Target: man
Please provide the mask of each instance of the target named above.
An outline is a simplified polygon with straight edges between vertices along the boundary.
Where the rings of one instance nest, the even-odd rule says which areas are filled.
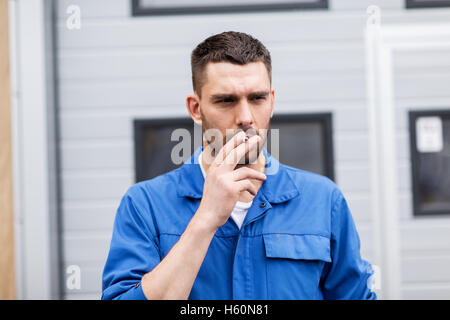
[[[259,41],[244,33],[225,32],[210,37],[197,46],[191,57],[194,93],[187,96],[186,103],[190,116],[205,131],[203,144],[183,166],[164,175],[136,184],[129,189],[123,198],[117,212],[111,245],[103,276],[103,299],[375,299],[376,295],[367,287],[372,271],[370,264],[361,259],[359,238],[347,204],[341,192],[331,180],[319,175],[282,165],[265,150],[261,151],[274,109],[274,90],[271,85],[271,55]],[[210,139],[206,133],[214,129],[222,134]],[[212,148],[213,143],[224,142],[223,148]]]

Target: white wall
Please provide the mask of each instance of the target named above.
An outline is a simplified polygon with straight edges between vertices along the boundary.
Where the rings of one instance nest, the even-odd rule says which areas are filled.
[[[66,290],[66,299],[99,298],[101,291],[101,274],[108,250],[114,216],[121,197],[134,180],[133,139],[132,118],[186,116],[185,95],[191,92],[190,53],[195,46],[209,35],[229,30],[248,32],[261,40],[273,54],[273,77],[276,99],[276,112],[308,112],[331,111],[333,115],[336,181],[348,199],[361,236],[363,257],[370,260],[372,253],[371,217],[368,205],[370,198],[368,156],[368,137],[363,33],[366,19],[365,7],[376,3],[382,8],[382,23],[438,22],[450,20],[450,9],[405,10],[403,0],[330,0],[330,10],[266,13],[198,15],[151,17],[131,17],[131,0],[60,0],[58,4],[58,35],[57,42],[62,162],[61,172],[63,185],[62,205],[64,266],[75,264],[81,266],[82,276],[81,290]],[[436,52],[429,56],[413,52],[396,57],[395,65],[398,113],[397,129],[402,255],[402,292],[404,298],[450,298],[450,225],[450,218],[412,218],[408,123],[406,110],[417,108],[450,108],[450,55],[446,52]],[[66,8],[72,4],[80,5],[82,22],[80,31],[66,29]]]

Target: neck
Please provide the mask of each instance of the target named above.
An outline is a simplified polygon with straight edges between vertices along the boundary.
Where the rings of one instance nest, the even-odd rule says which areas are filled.
[[[266,159],[263,151],[261,150],[260,154],[255,162],[250,164],[238,164],[234,170],[244,167],[248,167],[261,172],[265,172]],[[215,158],[207,152],[203,152],[201,158],[202,166],[207,173],[211,163]],[[254,196],[247,191],[240,192],[240,195],[238,201],[243,202],[249,202],[253,201]],[[254,179],[249,179],[251,183],[252,183],[257,187],[258,191],[262,184],[262,181]],[[204,145],[202,150],[206,150],[206,145]]]

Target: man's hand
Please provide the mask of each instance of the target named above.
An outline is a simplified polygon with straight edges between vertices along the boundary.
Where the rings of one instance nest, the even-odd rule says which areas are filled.
[[[246,190],[256,195],[257,189],[248,179],[266,180],[266,176],[262,172],[246,167],[242,167],[234,170],[242,157],[256,148],[261,138],[256,135],[244,142],[245,132],[240,132],[220,150],[208,170],[204,186],[203,198],[197,211],[180,238],[160,263],[151,271],[145,274],[142,279],[142,288],[147,299],[188,299],[194,282],[212,239],[217,229],[227,221],[241,192]]]
[[[205,180],[202,200],[196,215],[206,223],[210,227],[216,230],[226,223],[242,191],[247,191],[256,196],[257,190],[256,186],[248,179],[255,179],[263,181],[266,179],[265,174],[245,166],[235,170],[235,169],[240,160],[248,152],[250,153],[256,149],[261,139],[257,134],[246,141],[246,133],[242,131],[237,134],[221,148],[208,170]]]

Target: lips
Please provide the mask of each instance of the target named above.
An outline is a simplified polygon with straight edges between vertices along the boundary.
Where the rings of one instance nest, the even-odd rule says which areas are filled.
[[[245,132],[247,137],[250,138],[255,135],[257,134],[257,130],[252,128],[250,128],[246,130],[240,129],[238,129],[233,135],[237,134],[241,132]]]

